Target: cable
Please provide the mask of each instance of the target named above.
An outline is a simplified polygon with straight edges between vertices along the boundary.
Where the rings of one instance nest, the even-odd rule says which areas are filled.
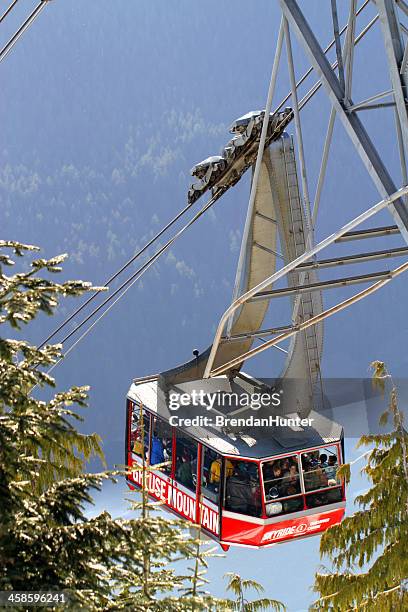
[[[17,4],[18,0],[13,0],[12,4],[10,5],[2,15],[0,18],[0,23],[4,20],[14,7]]]
[[[162,247],[146,262],[137,270],[119,287],[96,308],[61,341],[62,345],[68,340],[100,310],[120,293],[119,298],[115,300],[111,306],[90,326],[89,331],[94,326],[127,291],[171,245],[196,221],[214,204],[220,195],[221,187],[204,206],[201,210],[197,212],[191,220],[185,225]],[[88,333],[87,330],[80,339]],[[68,352],[74,348],[72,346]],[[124,291],[120,294],[123,289]],[[76,342],[73,346],[77,344]]]
[[[110,283],[114,281],[119,275],[137,259],[159,238],[191,208],[194,204],[189,204],[183,209],[172,219],[147,243],[134,255],[112,276],[105,281],[104,287],[109,287]],[[41,348],[47,343],[91,302],[100,294],[94,293],[50,334],[38,347]]]
[[[196,221],[218,200],[226,188],[220,186],[210,199],[202,209],[198,211],[190,221],[186,224],[162,247],[146,262],[127,279],[121,286],[117,288],[115,292],[109,296],[69,333],[60,343],[64,344],[96,314],[106,305],[118,295],[114,301],[89,327],[67,351],[64,355],[68,355],[73,349],[109,311],[125,294],[133,285],[168,248]],[[47,372],[48,373],[58,365],[62,359],[61,357]],[[34,391],[37,385],[33,386]]]
[[[127,292],[162,254],[165,251],[197,220],[218,200],[223,193],[225,187],[219,187],[212,197],[204,206],[201,210],[197,212],[191,220],[186,224],[162,247],[146,262],[135,272],[112,294],[108,297],[96,308],[62,340],[61,344],[63,344],[92,318],[96,313],[117,296],[119,296],[108,307],[85,331],[69,348],[64,355],[67,356],[111,309]],[[47,375],[63,360],[63,356],[47,370]],[[286,352],[282,347],[276,347],[279,351]],[[32,391],[38,386],[38,382],[32,389]]]
[[[113,307],[127,292],[147,270],[160,256],[162,252],[158,252],[149,262],[145,269],[143,270],[130,282],[130,279],[128,279],[129,284],[124,290],[108,307],[83,333],[68,349],[60,359],[47,370],[47,375],[51,372],[88,334],[97,324]],[[80,328],[88,319],[86,319],[66,338],[68,338]],[[110,297],[111,298],[115,297],[113,293]],[[94,312],[91,316],[96,313]],[[102,304],[100,307],[104,306]]]
[[[80,343],[97,324],[113,307],[127,292],[136,282],[161,255],[166,250],[197,220],[218,200],[223,191],[220,187],[213,196],[195,216],[184,226],[158,251],[140,268],[130,277],[108,298],[84,320],[63,340],[62,344],[77,331],[98,311],[109,301],[113,299],[122,289],[124,289],[113,302],[83,333],[69,348],[65,353],[64,357],[59,358],[47,371],[47,375]],[[40,385],[37,382],[30,391],[32,392]]]
[[[143,247],[131,258],[112,276],[106,281],[103,287],[108,287],[110,283],[114,280],[130,265],[152,245],[156,240],[191,208],[194,204],[189,204],[182,210]],[[68,334],[61,342],[63,344],[81,327],[87,322],[107,303],[112,299],[140,272],[148,265],[149,260],[141,267],[111,295],[95,309],[81,322],[80,326]],[[96,293],[91,296],[53,331],[39,346],[40,349],[47,343],[85,308],[91,302],[100,294]],[[208,204],[212,205],[222,194],[219,189],[204,207],[193,217],[192,222],[207,210]],[[190,225],[188,224],[179,231],[183,231]],[[165,244],[166,249],[169,243]]]
[[[218,187],[217,190],[203,208],[199,210],[189,222],[185,225],[154,255],[137,270],[109,296],[84,319],[66,336],[61,340],[61,344],[64,344],[68,340],[96,314],[128,285],[134,280],[137,280],[150,266],[166,249],[170,246],[197,220],[216,202],[223,193],[226,187]],[[63,323],[60,327],[64,327],[65,323]],[[71,321],[74,315],[70,316]],[[40,347],[41,348],[43,346],[44,342]],[[120,273],[118,272],[115,277]]]
[[[312,65],[303,75],[296,84],[296,88],[298,88],[314,70]],[[275,112],[281,109],[290,98],[292,94],[289,92],[276,109]],[[360,15],[360,14],[370,2],[372,0],[365,0],[360,8],[356,12],[356,17]],[[324,50],[324,54],[327,54],[330,49],[335,45],[335,39],[332,40],[327,46]],[[339,32],[340,36],[347,30],[347,23]]]
[[[109,287],[110,283],[114,281],[118,276],[147,250],[157,239],[190,209],[193,204],[189,204],[177,215],[141,249],[120,268],[115,274],[105,281],[103,287]],[[47,343],[72,320],[87,306],[95,299],[98,297],[99,293],[94,293],[79,307],[70,315],[56,328],[52,332],[39,346],[40,349]],[[296,85],[296,88],[300,86],[308,75],[314,70],[312,66],[303,76]],[[365,0],[363,4],[357,12],[356,15],[358,16],[371,0]],[[290,92],[287,97],[280,104],[277,109],[277,112],[291,96]],[[326,54],[334,44],[334,40],[324,49]],[[346,25],[339,34],[343,34],[347,27]]]
[[[40,0],[39,4],[35,8],[26,20],[15,33],[2,49],[0,52],[0,63],[6,57],[21,36],[29,27],[33,23],[36,18],[45,7],[49,0]]]

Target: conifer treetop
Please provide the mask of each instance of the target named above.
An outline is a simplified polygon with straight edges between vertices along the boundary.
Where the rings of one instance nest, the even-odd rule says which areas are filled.
[[[385,391],[387,383],[391,388],[388,392],[388,405],[380,420],[383,425],[391,423],[391,431],[361,436],[358,446],[369,446],[370,450],[365,454],[366,464],[362,470],[370,484],[369,489],[355,498],[355,502],[359,509],[322,535],[320,548],[321,554],[331,561],[333,569],[316,574],[314,590],[321,594],[313,609],[334,611],[362,610],[385,612],[406,609],[408,605],[407,587],[408,569],[408,558],[406,553],[408,537],[408,480],[406,470],[408,435],[403,424],[403,414],[399,407],[397,390],[383,362],[377,361],[372,364],[374,375],[374,383]],[[350,473],[350,466],[345,465],[342,473]]]

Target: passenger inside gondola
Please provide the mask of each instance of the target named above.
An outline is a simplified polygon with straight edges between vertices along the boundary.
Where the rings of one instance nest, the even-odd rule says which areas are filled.
[[[191,458],[188,452],[186,450],[181,457],[181,461],[178,467],[176,474],[176,479],[178,482],[191,490],[195,490],[195,486],[194,482],[191,462]]]
[[[160,464],[164,463],[165,459],[164,454],[164,448],[163,441],[159,438],[156,430],[154,430],[152,434],[151,444],[150,463],[152,465]]]
[[[231,511],[252,516],[260,516],[262,509],[261,493],[259,483],[259,473],[257,464],[253,462],[243,461],[229,461],[230,465],[228,471],[226,468],[225,508]],[[233,470],[231,474],[231,467]]]
[[[175,480],[190,490],[195,492],[197,479],[197,443],[183,434],[182,432],[177,432],[176,447],[176,459]]]
[[[274,499],[288,496],[287,490],[289,486],[294,487],[296,493],[300,493],[300,484],[297,459],[296,456],[265,462],[263,465],[263,475],[266,494],[267,499]]]
[[[337,482],[337,459],[335,455],[331,455],[328,460],[328,465],[325,469],[325,472],[328,479],[328,481],[333,480]]]
[[[220,482],[221,474],[221,457],[217,455],[211,463],[208,476],[208,483],[210,487],[214,488],[214,490],[218,488]]]
[[[293,463],[290,465],[289,470],[285,474],[282,481],[282,486],[284,489],[284,496],[293,495],[297,493],[300,493],[300,486],[299,475],[297,465]],[[291,493],[288,492],[289,488],[293,489],[293,492]]]
[[[221,456],[217,456],[212,462],[210,467],[208,480],[210,485],[213,485],[214,489],[217,489],[220,483],[221,475]],[[225,463],[226,477],[228,478],[232,476],[234,471],[233,465],[229,459],[225,459]]]
[[[142,455],[142,449],[141,434],[140,429],[134,429],[131,433],[131,448],[134,453],[140,456]]]
[[[162,471],[169,476],[171,472],[172,448],[172,430],[168,423],[154,416],[152,424],[152,434],[150,456],[150,465],[156,465],[160,464],[160,471]]]
[[[220,484],[222,460],[221,456],[211,449],[203,445],[202,458],[201,489],[203,496],[214,503],[218,504]]]
[[[141,414],[140,407],[135,407],[132,413],[132,417],[130,437],[130,442],[131,450],[140,457],[142,457],[144,448],[145,457],[147,459],[149,442],[149,431],[150,417],[144,409]],[[142,428],[144,432],[144,444],[142,440]],[[142,419],[140,418],[142,413]]]
[[[290,470],[291,464],[288,458],[283,458],[285,459],[281,459],[279,463],[280,464],[280,468],[282,472],[282,475],[286,476],[286,475]]]
[[[280,486],[283,474],[282,475],[282,470],[278,462],[273,465],[273,469],[272,471],[273,477],[271,481],[275,486]]]
[[[306,459],[302,461],[304,474],[303,473],[305,488],[306,491],[313,491],[319,489],[325,488],[327,486],[328,482],[327,478],[320,465],[314,466]]]
[[[265,493],[266,509],[267,516],[274,516],[303,510],[304,507],[297,456],[291,456],[264,462],[262,466]]]
[[[247,475],[242,471],[238,465],[236,465],[232,475],[227,479],[226,490],[226,508],[232,511],[244,514],[249,514],[249,508],[252,502],[252,498]]]
[[[306,503],[307,507],[311,508],[341,501],[343,493],[340,480],[337,478],[338,460],[336,447],[328,447],[321,453],[317,451],[302,454],[302,466],[305,492],[314,492],[306,496]]]
[[[321,455],[320,453],[319,461],[320,465],[322,468],[326,468],[328,464],[327,461],[327,454],[323,453]]]

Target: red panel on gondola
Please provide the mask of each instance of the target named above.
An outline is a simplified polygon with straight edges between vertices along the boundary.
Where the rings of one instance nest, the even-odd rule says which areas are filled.
[[[323,531],[332,526],[341,522],[344,514],[344,507],[330,511],[286,520],[277,523],[269,524],[264,524],[262,520],[256,522],[251,522],[230,517],[224,515],[222,521],[222,541],[227,542],[257,546],[262,546],[284,541],[299,537],[309,536]]]
[[[192,522],[196,521],[196,501],[194,493],[187,493],[182,486],[174,482],[168,477],[149,471],[146,475],[146,484],[149,495],[165,503],[166,506],[171,509],[184,518]],[[204,501],[200,506],[200,511],[201,525],[207,530],[213,534],[218,536],[219,532],[219,513],[212,507]],[[130,466],[134,465],[136,469],[128,477],[128,484],[135,483],[139,488],[142,484],[142,471],[135,466],[141,466],[141,461],[132,460]]]

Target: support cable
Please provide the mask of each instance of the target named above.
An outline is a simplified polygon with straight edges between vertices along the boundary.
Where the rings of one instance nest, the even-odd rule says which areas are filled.
[[[168,229],[189,210],[192,205],[188,205],[175,217],[157,234],[116,272],[113,276],[107,279],[103,287],[107,287],[129,266],[141,255]],[[51,333],[39,346],[40,349],[48,342],[71,321],[88,305],[99,295],[93,294]],[[301,110],[305,105],[321,87],[321,83],[318,81],[299,103],[299,110]],[[356,45],[372,26],[378,18],[378,14],[360,34],[355,41]],[[313,67],[310,68],[296,84],[297,89],[313,71]],[[365,1],[356,13],[357,17],[371,0],[365,0]],[[288,101],[291,96],[291,91],[282,102],[277,109],[278,110]],[[333,39],[330,44],[325,48],[325,54],[334,46],[335,42]],[[340,30],[340,36],[346,31],[347,25]],[[335,68],[336,63],[331,67]]]
[[[13,0],[13,1],[11,4],[1,16],[0,19],[0,23],[4,20],[14,7],[17,4],[18,0]]]
[[[183,216],[184,216],[193,205],[194,204],[189,204],[174,217],[150,240],[136,253],[113,275],[105,281],[103,287],[106,288],[124,271],[135,261],[157,240],[171,227]],[[39,346],[40,349],[47,343],[73,319],[87,306],[100,294],[94,293],[50,334]]]
[[[63,344],[79,329],[95,315],[105,305],[110,301],[140,273],[144,273],[144,271],[150,267],[150,262],[152,258],[157,258],[187,229],[220,198],[224,191],[223,187],[219,187],[212,197],[196,215],[184,226],[163,247],[128,278],[114,293],[109,296],[96,308],[60,342]],[[194,205],[190,203],[181,211],[137,253],[116,272],[111,278],[107,280],[104,287],[108,287],[110,282],[115,279],[165,232],[169,228]],[[95,293],[56,328],[39,346],[40,349],[61,330],[99,294]]]
[[[295,84],[298,89],[300,86],[313,71],[314,69],[312,65]],[[292,96],[290,91],[281,102],[276,110],[280,110]],[[372,0],[365,0],[361,7],[356,11],[356,17],[360,15],[363,10]],[[335,44],[335,38],[325,47],[324,52],[326,55]],[[339,34],[340,36],[347,30],[348,24],[347,24],[340,30]],[[369,30],[366,29],[361,33],[360,38]],[[362,38],[355,39],[355,45]],[[335,62],[335,67],[337,67],[337,62]],[[300,103],[300,108],[302,108],[302,103]],[[378,14],[375,19],[376,21],[378,18]],[[318,84],[320,89],[320,82]],[[373,25],[373,22],[369,26]]]
[[[217,192],[194,216],[190,221],[186,224],[164,245],[126,280],[109,296],[97,307],[68,334],[62,339],[61,344],[64,344],[98,312],[118,295],[119,297],[113,303],[81,337],[81,340],[107,312],[115,304],[119,301],[127,291],[150,267],[175,241],[217,201],[219,195]]]
[[[0,62],[3,61],[10,51],[11,51],[15,44],[22,35],[30,26],[38,16],[45,7],[50,0],[40,0],[39,4],[35,8],[25,21],[0,51]]]
[[[340,87],[345,94],[345,81],[344,68],[342,54],[341,44],[339,31],[339,27],[337,7],[337,0],[331,0],[331,4],[333,27],[338,67],[339,79]]]

